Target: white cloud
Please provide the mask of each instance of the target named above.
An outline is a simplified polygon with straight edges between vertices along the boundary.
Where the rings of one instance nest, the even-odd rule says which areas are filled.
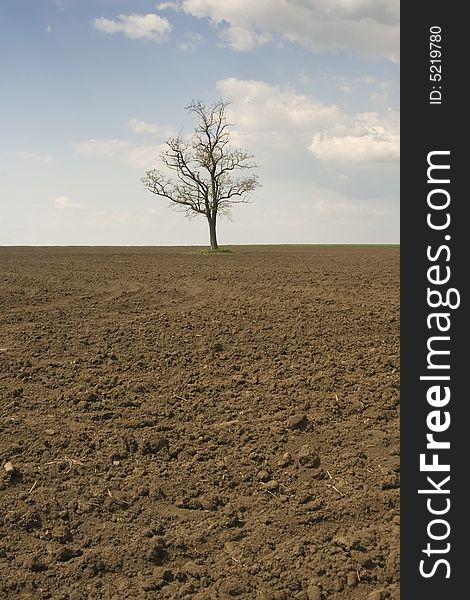
[[[46,155],[38,153],[23,151],[16,151],[16,156],[23,160],[42,163],[48,163],[53,161],[53,157],[49,155]]]
[[[108,139],[91,139],[83,142],[72,143],[72,145],[78,153],[85,155],[104,157],[108,157],[116,155],[128,147],[129,141]]]
[[[46,33],[48,33],[48,34],[52,32],[52,27],[49,23],[46,28]]]
[[[231,99],[233,103],[232,109],[237,123],[243,128],[269,131],[295,128],[303,130],[307,127],[328,127],[344,119],[341,111],[334,105],[326,105],[308,96],[300,94],[289,88],[279,88],[258,80],[240,80],[232,77],[218,82],[217,89],[223,96]]]
[[[167,2],[161,2],[156,4],[155,7],[158,10],[178,10],[180,7],[178,2],[169,1]]]
[[[389,162],[398,160],[400,153],[400,142],[398,124],[398,116],[394,113],[389,113],[385,116],[380,116],[376,113],[364,113],[356,116],[355,120],[346,128],[338,128],[330,132],[320,132],[314,134],[309,149],[318,160],[327,161],[361,163],[367,164],[373,162]]]
[[[248,11],[245,0],[183,0],[181,6],[186,13],[198,18],[207,18],[221,28],[219,32],[224,42],[236,50],[245,50],[250,49],[265,36],[277,35],[281,40],[297,43],[315,52],[324,50],[349,49],[373,58],[385,57],[397,62],[399,54],[399,0],[259,0],[251,3]]]
[[[167,19],[153,13],[142,15],[135,14],[127,15],[120,15],[115,19],[108,19],[104,17],[95,18],[93,22],[95,28],[107,34],[122,33],[127,37],[131,39],[140,39],[157,42],[162,42],[168,32],[171,30],[171,26]]]
[[[70,210],[75,209],[80,207],[80,204],[77,203],[72,201],[70,197],[66,196],[62,196],[57,198],[53,201],[54,207],[60,210]]]
[[[131,129],[134,133],[143,134],[150,134],[154,136],[166,139],[176,134],[172,126],[164,125],[158,125],[133,118],[128,121],[128,123]]]
[[[298,93],[290,88],[279,88],[260,81],[230,78],[218,82],[217,87],[222,96],[231,100],[230,119],[238,125],[233,137],[236,143],[244,146],[262,148],[269,152],[298,148],[310,151],[318,160],[350,163],[393,161],[399,158],[399,131],[398,114],[388,110],[385,115],[373,112],[352,114],[339,109],[336,105],[326,105],[309,96]]]
[[[399,156],[399,143],[398,138],[391,136],[386,137],[373,134],[368,134],[361,136],[350,136],[350,135],[339,137],[326,134],[315,134],[312,143],[309,148],[317,159],[326,161],[351,162],[385,162],[398,160]]]
[[[272,35],[269,33],[260,34],[246,28],[237,26],[230,26],[227,28],[222,30],[219,34],[221,41],[226,45],[237,51],[246,51],[254,49],[256,47],[266,43],[272,40]]]

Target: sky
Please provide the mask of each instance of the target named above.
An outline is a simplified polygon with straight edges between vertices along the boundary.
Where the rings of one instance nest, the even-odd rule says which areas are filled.
[[[147,170],[157,168],[165,140],[180,132],[189,136],[195,124],[185,109],[194,99],[210,104],[221,98],[228,101],[233,145],[254,154],[260,183],[251,203],[235,206],[231,218],[218,221],[219,244],[309,243],[399,243],[399,0],[185,0],[161,2],[146,0],[0,0],[0,245],[208,245],[208,226],[203,216],[190,220],[144,188],[141,179]]]

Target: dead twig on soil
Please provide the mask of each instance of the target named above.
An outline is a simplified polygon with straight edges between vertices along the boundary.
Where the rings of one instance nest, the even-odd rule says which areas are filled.
[[[333,489],[341,496],[343,496],[343,493],[333,484],[326,484]],[[333,478],[329,470],[325,469],[326,472],[330,480],[333,480]]]
[[[68,473],[72,470],[74,466],[83,466],[83,463],[80,461],[79,460],[70,458],[66,456],[64,456],[64,458],[68,465],[68,470],[67,468],[66,473]]]
[[[277,499],[279,497],[275,494],[270,490],[263,487],[263,483],[261,483],[261,489],[265,492],[269,494],[275,498]]]
[[[329,486],[336,491],[340,496],[343,496],[342,492],[334,485]]]
[[[37,484],[37,479],[33,484],[28,493],[31,494],[36,486]]]
[[[70,473],[74,466],[84,466],[84,464],[81,460],[71,458],[67,456],[64,456],[63,458],[52,461],[45,463],[45,465],[58,465],[66,463],[68,466],[67,470],[65,472],[66,474]]]

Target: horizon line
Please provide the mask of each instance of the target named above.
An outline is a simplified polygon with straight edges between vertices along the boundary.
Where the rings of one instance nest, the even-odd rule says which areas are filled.
[[[149,244],[22,244],[0,244],[0,248],[94,248],[206,248],[210,244],[192,244],[188,245],[180,244],[153,245]],[[257,246],[400,246],[400,242],[331,242],[309,243],[274,243],[268,242],[266,243],[246,243],[220,244],[219,248],[230,247],[234,246],[238,247]]]

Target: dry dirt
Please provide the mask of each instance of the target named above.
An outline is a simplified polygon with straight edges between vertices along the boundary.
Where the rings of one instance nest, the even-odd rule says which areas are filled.
[[[237,247],[232,254],[208,255],[195,248],[0,248],[0,393],[1,397],[0,496],[0,599],[32,598],[60,600],[131,599],[382,600],[399,598],[399,253],[398,247],[272,247]]]

